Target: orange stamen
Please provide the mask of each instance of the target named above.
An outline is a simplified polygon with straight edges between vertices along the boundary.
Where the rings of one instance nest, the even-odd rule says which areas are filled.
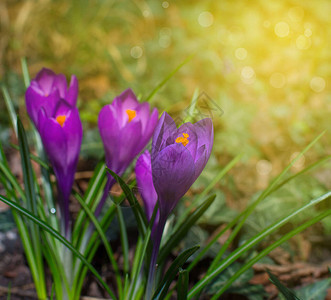
[[[56,120],[60,125],[62,128],[65,122],[66,118],[66,116],[65,115],[60,115],[56,117]]]
[[[185,133],[183,133],[183,137],[179,137],[174,141],[177,143],[182,143],[184,147],[185,146],[189,143],[189,140],[187,139],[189,136],[189,134]]]
[[[136,116],[136,111],[134,110],[127,109],[126,112],[128,116],[128,122],[131,122]]]

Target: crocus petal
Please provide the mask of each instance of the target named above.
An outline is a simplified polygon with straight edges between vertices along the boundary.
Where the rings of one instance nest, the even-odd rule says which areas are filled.
[[[54,113],[51,115],[55,117],[59,115],[66,115],[73,109],[70,105],[70,104],[65,101],[64,99],[60,99],[56,104],[54,112]]]
[[[44,92],[46,95],[50,94],[53,86],[54,79],[56,75],[52,70],[45,68],[43,68],[37,75],[35,80],[37,81],[40,87]]]
[[[167,147],[167,142],[168,138],[172,136],[175,131],[176,133],[177,127],[175,123],[168,113],[164,112],[161,117],[154,131],[152,145],[152,157],[155,157],[159,151],[160,152],[166,145]],[[175,141],[170,141],[171,144]]]
[[[143,200],[147,218],[150,220],[152,216],[154,208],[158,198],[154,187],[153,182],[151,163],[151,159],[150,154],[147,149],[138,159],[136,163],[135,170],[137,185],[138,188]]]
[[[201,120],[194,124],[195,131],[198,137],[198,143],[197,148],[201,147],[202,145],[206,145],[207,152],[210,154],[212,149],[213,143],[213,138],[214,134],[212,121],[209,117],[205,119]]]
[[[73,107],[76,106],[78,94],[78,81],[75,75],[72,75],[71,78],[70,85],[67,92],[67,96],[66,99],[69,104]]]
[[[151,136],[154,131],[156,126],[158,122],[158,111],[155,107],[152,111],[152,112],[148,121],[147,126],[144,132],[145,135],[150,136]]]
[[[41,90],[35,87],[36,84],[32,83],[28,88],[25,95],[27,111],[31,119],[37,128],[38,128],[38,113],[41,107],[43,107],[44,108],[47,115],[50,116],[53,114],[56,104],[60,99],[59,93],[56,89],[46,97],[46,96],[40,93]]]
[[[139,104],[139,103],[133,91],[129,88],[120,94],[118,97],[122,102],[122,107],[123,111],[127,110],[128,109],[136,109]]]
[[[210,155],[207,150],[205,145],[204,145],[200,147],[197,152],[197,158],[195,162],[195,168],[194,181],[197,179],[203,170],[207,163]]]
[[[59,74],[54,77],[53,86],[53,88],[56,88],[59,92],[61,98],[64,99],[66,98],[67,92],[67,85],[66,78],[63,74]]]
[[[112,108],[111,110],[111,105],[105,105],[101,110],[99,114],[98,121],[98,125],[101,138],[104,146],[106,159],[106,163],[108,167],[116,172],[119,167],[119,162],[116,158],[119,156],[120,140],[119,131],[120,129],[117,122],[116,117],[113,113]]]
[[[62,128],[56,120],[52,118],[46,118],[45,113],[42,109],[39,113],[39,120],[41,124],[39,130],[44,147],[49,158],[52,163],[54,170],[67,170],[67,162],[66,158],[67,148],[67,142],[66,137]],[[62,172],[66,174],[66,171]]]
[[[131,122],[138,120],[141,122],[142,126],[142,132],[146,132],[145,131],[147,128],[148,123],[150,116],[150,107],[149,103],[141,103],[137,109],[136,110],[136,116]]]
[[[67,164],[72,170],[73,173],[76,168],[77,164],[81,145],[83,132],[82,124],[80,120],[78,109],[74,107],[66,116],[66,120],[63,126],[63,131],[65,135],[67,143]]]
[[[142,127],[141,122],[131,122],[121,129],[119,133],[119,137],[121,140],[119,147],[120,149],[119,159],[121,163],[121,166],[127,168],[129,163],[133,160],[136,155],[138,155],[142,148],[138,146],[142,137]]]
[[[194,161],[189,151],[181,144],[174,144],[165,148],[154,157],[152,155],[152,163],[153,181],[155,189],[157,192],[159,199],[160,214],[164,216],[169,214],[183,195],[185,194],[192,184],[194,179],[195,168]]]

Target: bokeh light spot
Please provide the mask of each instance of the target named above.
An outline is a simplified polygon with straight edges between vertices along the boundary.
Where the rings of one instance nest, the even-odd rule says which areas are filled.
[[[255,73],[253,68],[249,66],[245,66],[242,70],[241,75],[243,77],[247,79],[248,79],[252,78],[255,74]]]
[[[235,51],[235,57],[240,60],[244,60],[247,56],[247,50],[244,48],[237,48]]]
[[[170,46],[171,42],[171,37],[168,35],[161,35],[159,39],[159,45],[163,48],[168,48]]]
[[[203,27],[209,27],[213,24],[214,20],[214,19],[213,15],[209,12],[207,11],[203,11],[205,12],[201,12],[198,18],[198,23]]]
[[[171,36],[172,32],[171,28],[167,27],[162,27],[159,33],[159,45],[163,48],[168,48],[170,46],[171,42]]]
[[[281,88],[285,86],[286,80],[285,76],[281,73],[277,73],[279,72],[272,74],[269,81],[272,87],[273,86],[275,88]]]
[[[249,66],[244,66],[241,72],[241,80],[246,84],[252,84],[254,82],[255,78],[255,72],[253,68]]]
[[[167,1],[163,1],[162,4],[163,9],[164,8],[168,8],[169,6],[169,2]]]
[[[310,82],[310,86],[312,90],[316,92],[320,92],[323,91],[326,85],[324,78],[316,76],[317,77],[313,77]]]
[[[301,50],[305,50],[309,48],[311,44],[311,42],[309,38],[308,38],[304,35],[300,35],[296,40],[296,44],[297,48]]]
[[[289,31],[290,31],[289,25],[285,22],[280,22],[276,24],[274,30],[276,35],[280,37],[285,37],[289,35]]]
[[[150,16],[150,11],[148,10],[144,10],[143,12],[143,16],[146,18]]]
[[[291,21],[295,22],[299,22],[303,19],[304,15],[304,9],[302,7],[296,6],[298,7],[293,7],[289,10],[288,14],[290,18]]]
[[[130,53],[132,57],[136,59],[140,58],[143,54],[143,49],[139,46],[134,46],[133,48],[132,46]]]
[[[312,30],[310,28],[306,28],[308,29],[305,29],[304,34],[306,37],[310,37],[312,34]]]
[[[272,170],[272,165],[269,161],[265,160],[259,160],[256,165],[256,169],[258,173],[258,174],[263,175],[268,175]]]

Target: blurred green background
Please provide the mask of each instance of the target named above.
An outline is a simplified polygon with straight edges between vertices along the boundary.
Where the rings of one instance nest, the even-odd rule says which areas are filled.
[[[330,0],[302,1],[273,0],[269,1],[135,1],[84,0],[64,1],[39,0],[27,1],[2,0],[0,4],[0,81],[6,84],[23,118],[25,113],[23,81],[21,75],[20,58],[26,57],[32,78],[44,66],[52,69],[57,73],[76,74],[80,83],[79,106],[85,129],[82,155],[87,158],[102,154],[100,140],[96,127],[99,109],[126,88],[131,87],[142,100],[172,71],[191,54],[196,54],[184,67],[179,70],[150,102],[161,111],[166,109],[174,116],[181,116],[188,106],[197,88],[210,103],[215,130],[214,151],[206,170],[194,186],[197,192],[216,175],[223,166],[239,153],[244,153],[243,159],[219,185],[221,203],[225,202],[232,209],[238,209],[260,190],[277,174],[311,141],[323,130],[327,132],[315,147],[294,165],[291,171],[296,172],[318,159],[331,154],[330,134],[331,104],[330,84],[331,66],[331,21],[330,16],[331,4]],[[255,219],[261,228],[285,212],[330,189],[330,162],[301,178],[268,201],[258,214],[263,220]],[[1,136],[3,141],[9,140],[8,117],[1,100]],[[325,221],[325,229],[331,233],[331,224]]]

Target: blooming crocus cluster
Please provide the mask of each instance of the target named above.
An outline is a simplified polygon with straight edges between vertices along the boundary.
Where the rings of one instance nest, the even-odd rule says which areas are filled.
[[[101,137],[103,142],[107,167],[119,175],[122,175],[133,160],[143,149],[147,144],[153,133],[158,120],[158,113],[155,107],[151,113],[149,103],[145,102],[139,103],[135,95],[131,89],[128,89],[114,99],[112,103],[103,107],[99,114],[98,121],[98,125]],[[96,214],[100,212],[110,188],[115,182],[113,178],[109,174],[104,196],[101,200],[98,208]]]
[[[67,88],[66,77],[62,74],[57,75],[49,69],[42,69],[31,83],[26,92],[26,104],[28,113],[40,134],[45,150],[54,170],[56,176],[59,189],[59,199],[61,212],[64,217],[64,229],[66,234],[69,226],[69,198],[73,183],[75,171],[77,166],[82,138],[82,126],[76,105],[78,92],[78,83],[76,77],[72,76],[69,88]]]

